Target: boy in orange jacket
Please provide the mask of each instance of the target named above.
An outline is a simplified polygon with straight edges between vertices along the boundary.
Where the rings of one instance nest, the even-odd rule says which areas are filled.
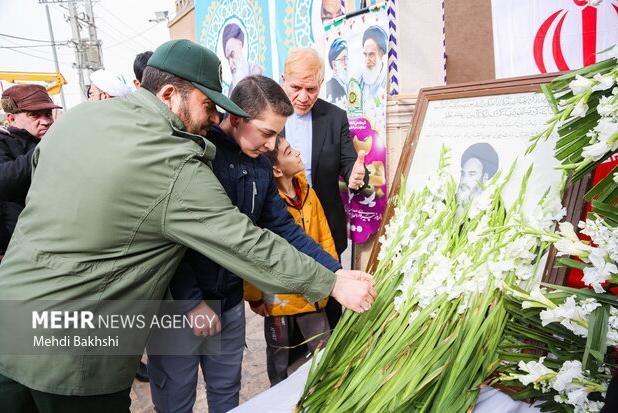
[[[307,342],[308,349],[313,352],[318,346],[323,347],[330,334],[328,319],[324,310],[328,297],[316,303],[310,303],[300,294],[265,294],[249,283],[245,283],[244,294],[253,311],[265,317],[264,328],[267,347],[267,371],[272,386],[286,378],[289,365],[289,348],[294,332],[298,330]],[[273,163],[273,174],[277,183],[279,193],[288,206],[288,210],[297,224],[329,254],[338,259],[333,238],[321,204],[315,192],[309,185],[304,173],[304,165],[298,151],[291,147],[288,141],[282,137],[278,137],[275,149],[267,155]]]

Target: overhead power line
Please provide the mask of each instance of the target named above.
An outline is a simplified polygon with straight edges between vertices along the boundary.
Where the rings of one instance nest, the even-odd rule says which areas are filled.
[[[145,33],[144,32],[136,33],[135,28],[122,19],[112,11],[106,7],[102,4],[99,4],[100,9],[104,11],[115,20],[127,29],[129,33],[127,35],[116,26],[118,25],[110,24],[113,29],[119,33],[121,33],[124,38],[128,37],[129,38],[138,44],[146,51],[149,47],[149,39],[141,36]]]
[[[31,50],[29,50],[29,54],[31,54],[35,56],[44,60],[47,58],[48,54],[43,51],[42,51],[35,48]],[[8,45],[12,47],[20,47],[24,45],[10,38],[3,38],[5,39],[0,39],[0,40],[8,42]],[[48,45],[43,45],[50,48],[51,44],[50,44]],[[12,49],[8,49],[8,47],[6,48],[9,50],[14,50]]]
[[[142,35],[151,30],[157,26],[157,24],[155,24],[140,32],[136,34],[132,37],[126,39],[122,41],[111,45],[106,48],[112,48],[132,40]]]
[[[18,53],[32,57],[38,59],[51,62],[54,62],[54,60],[39,56],[29,53],[20,50],[12,49],[6,49],[6,50]],[[70,65],[73,63],[61,61],[61,63],[68,65]]]
[[[27,45],[7,46],[0,46],[0,49],[15,49],[30,48],[51,47],[51,43],[50,45]],[[69,44],[69,42],[65,42],[63,43],[56,43],[53,45],[61,46],[65,46]]]
[[[0,36],[11,38],[28,41],[36,42],[47,43],[48,45],[52,43],[50,40],[45,40],[28,38],[24,37],[16,36],[3,33],[0,33]]]

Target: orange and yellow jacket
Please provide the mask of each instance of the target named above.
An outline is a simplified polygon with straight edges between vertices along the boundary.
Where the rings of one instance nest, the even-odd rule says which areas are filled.
[[[280,191],[278,192],[288,206],[288,210],[298,225],[328,253],[337,261],[338,257],[334,243],[323,208],[314,190],[308,184],[305,174],[302,172],[294,177],[294,183],[299,193],[297,204]],[[310,303],[301,294],[270,294],[262,292],[250,283],[244,282],[244,297],[254,307],[262,302],[266,305],[269,315],[274,316],[291,315],[316,311],[325,307],[328,297],[323,299],[316,303]]]

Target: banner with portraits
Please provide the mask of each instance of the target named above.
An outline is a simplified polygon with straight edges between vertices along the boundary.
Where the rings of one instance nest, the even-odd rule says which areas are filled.
[[[297,47],[318,47],[324,33],[323,23],[345,14],[345,2],[337,0],[195,0],[196,36],[199,43],[216,52],[222,62],[224,94],[228,94],[237,82],[247,75],[262,74],[278,81],[281,75],[284,61],[290,48]]]
[[[388,49],[388,20],[385,6],[350,18],[348,18],[326,27],[324,56],[325,66],[325,79],[321,93],[323,98],[347,111],[350,127],[350,135],[356,150],[365,154],[365,164],[370,173],[369,185],[363,192],[355,193],[350,191],[343,185],[342,197],[347,208],[350,225],[350,237],[353,242],[364,243],[378,230],[386,207],[388,194],[386,178],[386,115],[388,75],[387,57]]]

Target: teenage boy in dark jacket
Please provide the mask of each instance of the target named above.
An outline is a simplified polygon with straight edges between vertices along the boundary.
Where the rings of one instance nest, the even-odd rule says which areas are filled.
[[[341,270],[341,265],[308,236],[295,223],[279,194],[272,172],[272,165],[266,156],[259,156],[274,149],[276,136],[283,128],[287,117],[293,113],[293,107],[281,87],[271,79],[261,76],[249,76],[240,81],[231,94],[230,99],[251,116],[248,120],[232,115],[225,118],[219,127],[212,127],[207,136],[217,149],[212,169],[233,203],[257,225],[272,231],[332,271]],[[173,297],[178,300],[221,300],[221,325],[220,352],[214,355],[188,356],[150,356],[148,365],[153,401],[158,412],[191,412],[195,401],[198,367],[201,363],[206,384],[209,411],[216,413],[230,410],[238,405],[239,399],[242,360],[245,341],[245,322],[242,279],[196,252],[188,250],[170,286]],[[213,314],[203,302],[195,310]],[[218,323],[211,335],[219,328]]]
[[[4,253],[14,230],[17,219],[24,207],[26,195],[30,186],[32,152],[53,123],[52,109],[61,107],[54,104],[43,86],[27,84],[13,86],[5,90],[2,95],[2,108],[7,114],[8,128],[0,128],[0,258]]]

